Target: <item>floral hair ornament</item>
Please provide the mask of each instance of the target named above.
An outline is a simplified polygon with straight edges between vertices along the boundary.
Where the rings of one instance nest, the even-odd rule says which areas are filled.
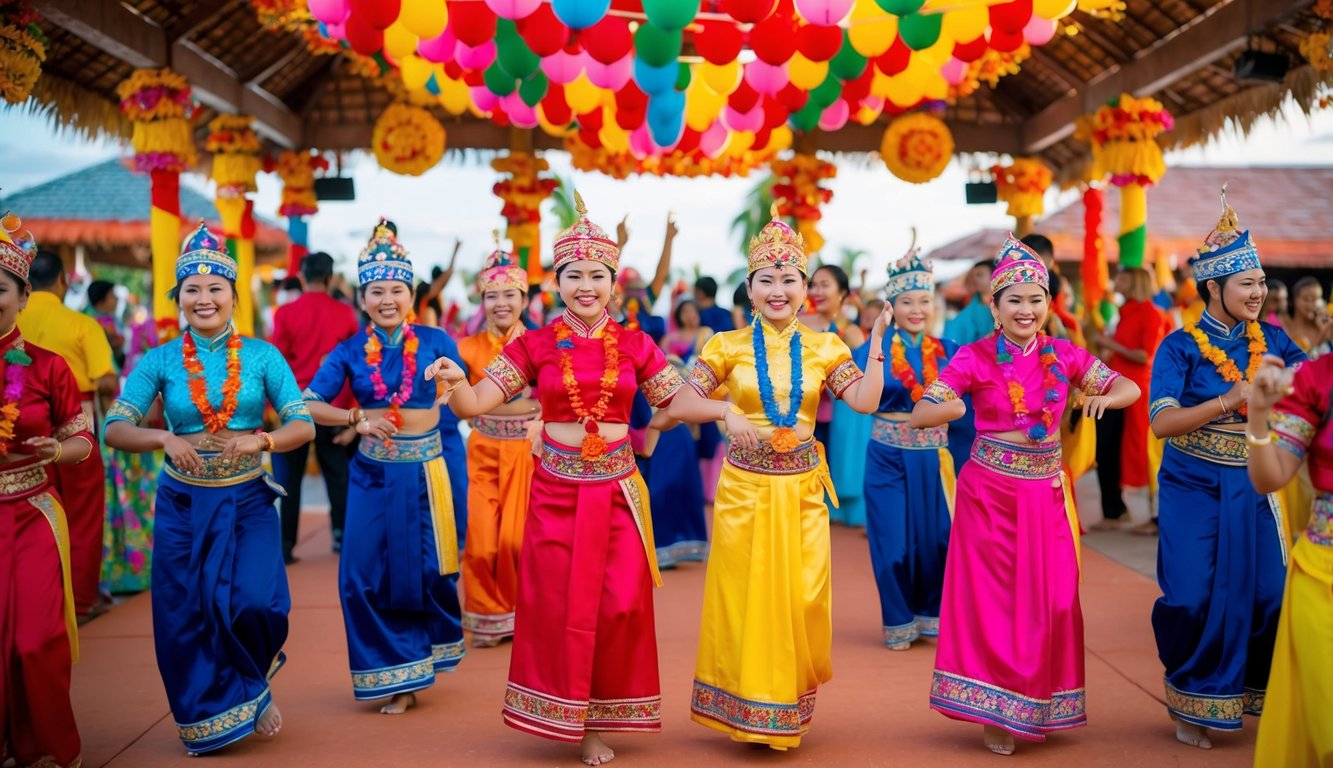
[[[751,238],[748,248],[748,272],[752,274],[761,269],[769,267],[792,267],[807,275],[808,260],[803,239],[801,235],[780,219],[777,200],[770,207],[771,222],[765,225],[759,234]]]
[[[920,259],[920,248],[916,246],[916,229],[912,227],[912,242],[906,255],[895,263],[890,265],[888,272],[888,283],[886,289],[886,298],[891,303],[900,295],[907,292],[920,290],[933,293],[935,288],[933,268],[929,260]]]
[[[1204,246],[1198,249],[1198,255],[1188,260],[1194,277],[1198,281],[1217,279],[1241,272],[1262,268],[1257,249],[1248,230],[1241,232],[1237,213],[1227,204],[1226,197],[1229,182],[1221,188],[1220,196],[1223,212],[1217,224],[1205,239]]]
[[[414,273],[412,264],[408,257],[408,253],[396,239],[397,229],[393,222],[381,216],[370,239],[359,255],[358,260],[358,281],[360,286],[365,286],[372,282],[388,280],[405,282],[410,288],[414,282]]]
[[[483,294],[488,291],[514,288],[526,294],[528,290],[527,271],[519,266],[510,253],[505,251],[501,244],[499,231],[494,229],[492,233],[496,248],[486,259],[477,279],[479,293]]]
[[[618,270],[619,250],[614,240],[609,237],[605,230],[590,221],[587,216],[587,209],[581,196],[576,190],[574,194],[576,211],[578,218],[574,224],[557,235],[554,245],[554,262],[553,269],[558,270],[564,265],[573,261],[586,260],[602,263],[614,272]]]
[[[1049,292],[1049,273],[1041,259],[1029,248],[1010,233],[996,258],[996,266],[992,274],[991,283],[992,296],[996,295],[1006,288],[1017,284],[1036,284]]]
[[[224,241],[219,238],[201,221],[185,240],[176,264],[175,276],[178,285],[188,276],[217,274],[232,282],[237,280],[237,263],[227,251]]]
[[[6,212],[0,221],[0,267],[14,275],[24,284],[28,284],[30,267],[38,249],[36,243],[30,232],[20,230],[22,226],[21,218],[11,212]]]

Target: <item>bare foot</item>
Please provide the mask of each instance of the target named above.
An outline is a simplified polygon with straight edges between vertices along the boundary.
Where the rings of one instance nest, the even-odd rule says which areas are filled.
[[[603,765],[614,759],[614,752],[605,742],[598,731],[587,731],[581,743],[581,759],[584,764],[591,766]]]
[[[1013,735],[1004,729],[986,724],[983,728],[983,739],[986,747],[994,753],[1001,755],[1012,755],[1015,750],[1015,741]]]
[[[893,651],[908,651],[911,647],[911,642],[909,641],[896,643],[886,644],[886,648]]]
[[[414,692],[394,695],[389,702],[382,706],[379,710],[381,714],[394,715],[403,714],[410,708],[416,705],[416,698]]]
[[[283,724],[283,720],[280,712],[275,703],[270,702],[269,706],[260,717],[256,724],[255,730],[262,735],[269,737],[277,735]]]
[[[1207,750],[1212,748],[1211,742],[1207,735],[1207,729],[1203,726],[1176,720],[1176,737],[1181,743]]]

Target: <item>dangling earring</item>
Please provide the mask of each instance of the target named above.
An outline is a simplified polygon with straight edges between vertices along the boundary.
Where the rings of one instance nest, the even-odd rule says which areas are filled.
[[[997,320],[995,320],[993,326],[994,324],[994,330],[999,331],[1001,328],[1001,323]]]

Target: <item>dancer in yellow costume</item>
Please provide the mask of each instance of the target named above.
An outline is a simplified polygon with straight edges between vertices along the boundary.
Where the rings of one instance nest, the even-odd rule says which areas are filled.
[[[714,506],[713,542],[707,571],[702,622],[691,707],[694,721],[729,734],[733,740],[784,749],[798,745],[812,718],[817,686],[831,679],[830,537],[824,491],[837,503],[821,446],[811,437],[821,390],[825,388],[863,414],[875,411],[883,386],[883,365],[874,365],[863,375],[845,343],[833,333],[811,331],[795,318],[805,301],[807,261],[801,236],[779,220],[775,217],[750,244],[747,289],[757,312],[752,326],[714,335],[706,344],[691,375],[691,383],[704,397],[713,397],[724,384],[732,402],[677,398],[668,409],[671,416],[691,423],[724,420],[731,436]],[[872,328],[871,349],[878,350],[891,309],[886,309]]]

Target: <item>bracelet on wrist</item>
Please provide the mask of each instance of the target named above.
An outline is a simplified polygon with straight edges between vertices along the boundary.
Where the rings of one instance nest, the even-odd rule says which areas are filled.
[[[58,440],[55,445],[55,453],[51,460],[52,464],[58,463],[63,453],[63,446]]]
[[[1274,435],[1270,428],[1266,436],[1261,438],[1254,435],[1247,426],[1245,433],[1246,443],[1250,446],[1262,446],[1271,444],[1274,440]]]
[[[1229,415],[1231,411],[1227,406],[1225,401],[1222,395],[1216,396],[1221,407],[1223,415]]]

